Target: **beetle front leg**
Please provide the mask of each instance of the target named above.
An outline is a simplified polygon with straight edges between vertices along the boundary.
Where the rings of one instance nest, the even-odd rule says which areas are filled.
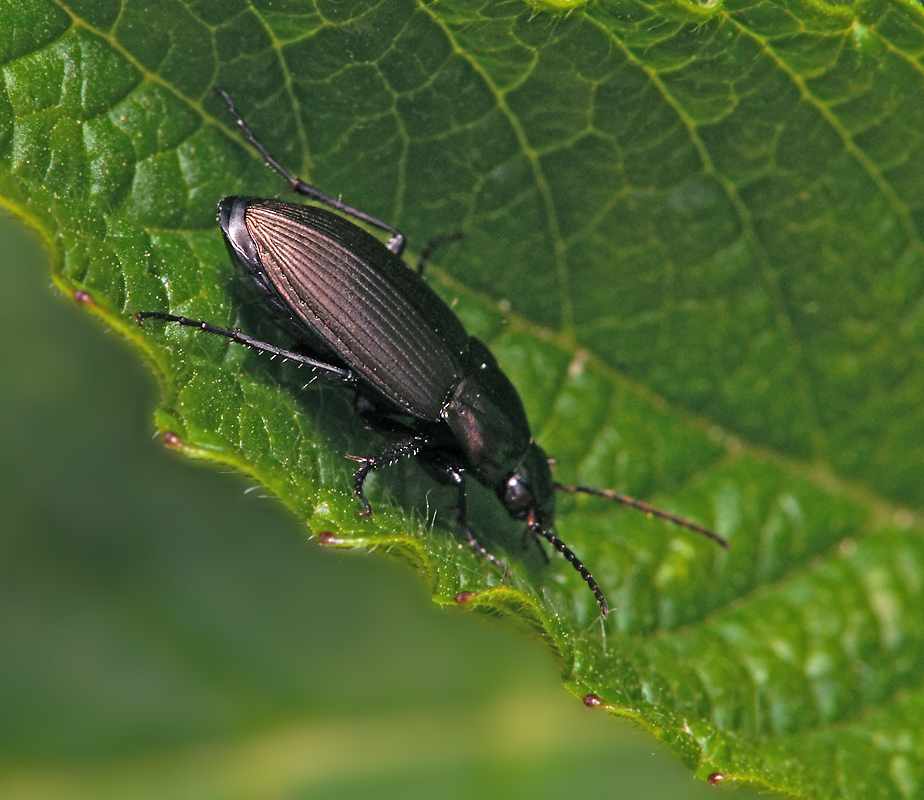
[[[523,550],[525,551],[529,549],[530,544],[534,544],[541,555],[546,565],[551,564],[549,556],[542,544],[541,539],[537,536],[527,527],[523,532],[521,541]]]
[[[484,547],[470,529],[467,522],[467,495],[464,476],[461,471],[447,465],[440,465],[431,461],[426,464],[428,470],[435,479],[442,483],[457,487],[457,500],[455,508],[458,524],[469,545],[481,556],[492,563],[505,575],[507,574],[507,566]]]

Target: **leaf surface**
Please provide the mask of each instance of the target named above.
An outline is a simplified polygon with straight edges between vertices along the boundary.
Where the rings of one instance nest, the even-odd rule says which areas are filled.
[[[924,553],[920,518],[924,417],[920,411],[924,205],[924,14],[916,3],[592,4],[562,16],[520,5],[464,2],[317,4],[33,2],[6,7],[0,21],[0,187],[4,204],[39,230],[53,256],[56,283],[143,352],[164,387],[156,422],[167,443],[191,455],[235,466],[267,485],[326,544],[386,551],[420,570],[437,600],[504,617],[542,637],[557,656],[567,688],[647,727],[702,777],[715,773],[801,797],[912,797],[921,790]],[[429,279],[496,355],[521,392],[537,439],[556,459],[559,479],[616,488],[706,523],[731,540],[729,552],[655,520],[589,498],[560,500],[559,532],[596,575],[614,610],[603,626],[587,587],[565,562],[520,549],[520,534],[485,495],[475,514],[480,537],[513,566],[506,578],[457,542],[446,496],[411,465],[374,477],[372,519],[358,519],[345,455],[385,447],[355,421],[348,395],[213,337],[167,327],[136,328],[132,312],[163,309],[286,342],[233,271],[214,221],[216,200],[231,193],[275,195],[282,187],[241,140],[210,88],[225,85],[275,157],[308,180],[400,228],[417,248],[432,234],[462,229],[466,239],[443,252]]]

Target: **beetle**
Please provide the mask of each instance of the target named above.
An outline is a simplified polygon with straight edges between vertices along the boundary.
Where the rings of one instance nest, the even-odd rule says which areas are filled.
[[[422,278],[423,266],[434,246],[450,236],[434,240],[423,249],[416,272],[401,259],[406,239],[395,227],[318,190],[285,170],[252,133],[226,91],[215,88],[248,141],[295,192],[323,205],[315,206],[254,197],[225,197],[218,205],[218,221],[231,257],[241,265],[276,316],[293,332],[305,353],[285,350],[242,333],[199,320],[156,311],[136,312],[137,321],[160,320],[196,328],[314,369],[316,373],[354,390],[356,412],[367,426],[391,439],[394,447],[382,454],[351,458],[360,464],[353,477],[353,490],[362,505],[361,516],[373,513],[362,487],[371,472],[413,456],[436,482],[455,488],[457,522],[470,547],[503,570],[505,566],[480,543],[467,523],[466,476],[491,489],[512,518],[523,522],[531,535],[544,539],[572,565],[592,591],[604,618],[609,611],[604,593],[584,563],[554,532],[555,491],[601,496],[698,532],[727,547],[725,540],[707,528],[623,494],[591,487],[560,484],[553,479],[549,458],[532,436],[521,398],[485,344],[468,334],[456,316]],[[347,216],[386,232],[390,237],[385,244]]]

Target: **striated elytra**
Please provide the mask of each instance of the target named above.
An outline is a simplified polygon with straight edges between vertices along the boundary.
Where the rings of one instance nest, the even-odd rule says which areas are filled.
[[[481,545],[467,524],[466,478],[470,476],[493,491],[512,518],[522,521],[533,535],[545,539],[570,562],[591,589],[604,617],[609,609],[603,591],[580,559],[554,532],[555,491],[590,493],[628,505],[708,536],[724,546],[726,542],[711,530],[625,495],[584,486],[567,486],[554,481],[545,451],[533,440],[520,396],[485,345],[467,334],[457,317],[422,278],[423,262],[437,241],[426,248],[415,272],[400,258],[406,241],[397,229],[318,190],[287,172],[253,135],[225,91],[216,88],[249,141],[296,192],[336,210],[255,197],[226,197],[219,202],[218,219],[230,254],[243,267],[276,316],[293,332],[305,353],[291,351],[203,321],[155,311],[137,312],[137,320],[156,319],[193,327],[308,366],[321,375],[353,389],[357,414],[369,427],[395,442],[391,450],[374,456],[352,457],[361,464],[354,474],[354,490],[367,516],[372,510],[362,490],[366,477],[373,471],[414,456],[432,478],[457,490],[457,521],[471,547],[503,569],[503,565]],[[352,217],[391,234],[386,244],[345,217]]]

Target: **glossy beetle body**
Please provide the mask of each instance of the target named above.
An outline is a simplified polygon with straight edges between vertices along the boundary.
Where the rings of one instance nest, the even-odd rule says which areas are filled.
[[[474,546],[487,555],[468,529],[464,515],[464,476],[469,475],[494,491],[512,516],[548,530],[554,514],[554,485],[546,453],[533,441],[520,396],[483,342],[468,335],[458,319],[418,273],[411,270],[398,255],[365,230],[327,209],[258,198],[230,197],[220,201],[218,218],[229,250],[273,308],[307,349],[328,365],[343,371],[330,376],[355,388],[357,412],[369,426],[398,440],[397,456],[414,455],[434,479],[459,488],[460,523]],[[362,481],[368,472],[392,461],[391,454],[364,460],[355,489],[370,512],[362,492]]]
[[[228,197],[220,201],[218,218],[231,256],[241,264],[277,315],[286,322],[308,354],[284,350],[235,330],[161,312],[138,312],[137,320],[158,319],[194,327],[307,366],[331,380],[353,388],[357,413],[369,426],[394,440],[395,448],[379,455],[353,459],[361,463],[354,475],[354,491],[363,504],[362,514],[372,513],[362,489],[368,473],[413,455],[436,481],[456,487],[458,523],[473,548],[499,566],[504,566],[481,546],[467,525],[466,475],[494,491],[512,518],[523,521],[533,535],[544,538],[573,565],[593,592],[604,617],[608,608],[603,592],[577,555],[553,533],[555,491],[588,493],[626,504],[726,543],[708,529],[624,495],[589,487],[560,485],[553,480],[547,455],[533,440],[520,396],[483,343],[468,335],[457,318],[421,277],[424,254],[415,273],[401,259],[405,239],[395,228],[324,193],[287,172],[251,133],[225,91],[218,89],[240,128],[270,166],[289,182],[293,190],[338,211],[260,198]],[[384,243],[342,215],[351,216],[388,232],[392,237]]]

